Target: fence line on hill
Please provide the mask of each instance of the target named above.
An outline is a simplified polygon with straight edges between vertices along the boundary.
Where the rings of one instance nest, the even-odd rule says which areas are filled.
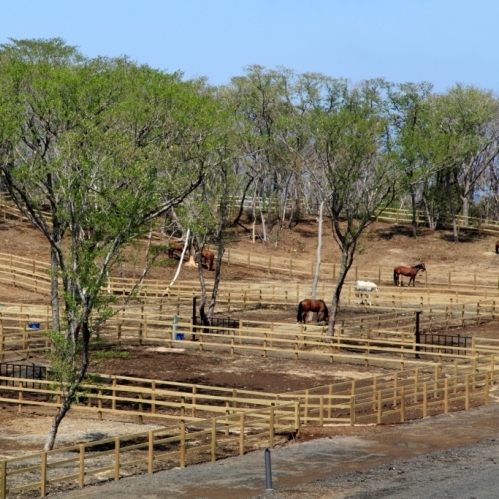
[[[458,230],[475,230],[496,235],[499,235],[499,221],[487,218],[458,215],[456,215],[456,222]],[[382,221],[397,224],[411,224],[413,215],[412,209],[396,208],[386,208],[382,214],[376,217],[376,221]],[[0,192],[0,215],[4,220],[8,217],[24,221],[29,221],[11,200],[11,196],[5,192]],[[262,209],[265,212],[271,209],[276,209],[279,204],[277,200],[270,198],[252,197],[244,199],[243,208],[247,210],[251,209],[255,206],[258,210]],[[427,218],[426,213],[422,210],[416,210],[416,220],[417,226],[427,224]],[[301,211],[313,216],[319,214],[310,209],[310,205],[304,205],[303,202],[300,206]],[[295,208],[295,202],[287,198],[285,206],[286,211]],[[447,217],[439,221],[441,225],[450,226],[452,223],[451,217]],[[243,202],[241,198],[235,197],[233,200],[234,206],[238,206]],[[48,220],[50,220],[50,212],[46,210],[41,210],[42,215]]]
[[[465,293],[475,292],[492,294],[499,292],[499,273],[471,272],[465,270],[455,271],[430,270],[419,273],[416,280],[418,289],[439,289],[443,292],[454,291]],[[50,293],[50,280],[48,264],[37,260],[0,253],[0,282],[17,286],[22,286],[37,292]],[[223,257],[224,262],[228,265],[239,265],[266,270],[269,274],[276,273],[287,274],[291,277],[313,277],[315,270],[315,261],[305,262],[298,259],[284,258],[271,255],[264,255],[228,248]],[[393,268],[378,266],[360,266],[356,265],[351,268],[346,281],[346,285],[353,286],[356,280],[372,281],[383,289],[393,289]],[[168,280],[146,279],[140,289],[147,290],[149,295],[161,296],[179,284],[170,287]],[[107,292],[126,293],[139,281],[135,278],[123,278],[112,276],[107,286]],[[323,262],[321,266],[321,279],[335,281],[340,267],[340,264]],[[410,291],[406,288],[407,292],[417,292],[415,287]]]

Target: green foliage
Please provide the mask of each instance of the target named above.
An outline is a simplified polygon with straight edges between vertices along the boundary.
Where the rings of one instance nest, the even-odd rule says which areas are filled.
[[[101,350],[99,351],[93,351],[91,354],[91,359],[96,361],[104,359],[114,358],[129,359],[131,354],[127,351],[115,350]]]

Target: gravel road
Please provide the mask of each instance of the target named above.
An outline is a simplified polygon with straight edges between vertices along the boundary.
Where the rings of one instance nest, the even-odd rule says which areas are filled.
[[[120,481],[54,495],[53,498],[159,499],[244,499],[248,498],[297,499],[406,499],[421,498],[486,499],[499,497],[499,404],[495,403],[479,408],[390,426],[364,428],[364,432],[314,440],[297,445],[292,444],[272,451],[273,493],[265,493],[264,453],[260,451],[212,463],[127,478]]]

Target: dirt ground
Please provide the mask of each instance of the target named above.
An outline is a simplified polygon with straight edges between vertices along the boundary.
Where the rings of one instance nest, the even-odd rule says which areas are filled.
[[[322,385],[342,379],[357,379],[384,371],[380,369],[300,360],[273,359],[187,350],[164,353],[145,348],[131,348],[127,359],[111,358],[92,363],[90,371],[124,375],[278,393]],[[359,265],[385,265],[412,264],[417,261],[425,261],[427,268],[438,268],[453,271],[465,268],[471,271],[485,271],[495,273],[499,271],[499,255],[493,254],[496,237],[462,233],[462,242],[455,244],[447,231],[433,233],[422,228],[420,238],[411,238],[408,227],[378,223],[369,228],[363,237],[355,263]],[[31,451],[40,450],[51,421],[51,412],[39,408],[25,409],[22,415],[16,414],[17,408],[0,403],[0,457],[10,457]],[[317,225],[312,217],[282,233],[278,244],[251,243],[248,231],[240,229],[232,234],[230,246],[242,250],[297,258],[308,261],[315,260]],[[48,246],[43,237],[25,223],[12,220],[0,221],[2,240],[0,251],[48,262]],[[100,422],[71,413],[61,428],[58,445],[67,445],[71,440],[81,441],[144,430],[131,421],[120,422],[112,421]],[[304,428],[300,438],[304,441],[325,436],[360,435],[372,432],[383,432],[383,428],[360,427]],[[275,308],[231,314],[232,318],[294,322],[295,310]],[[17,287],[2,286],[0,290],[0,302],[47,304],[48,298]],[[270,277],[265,272],[232,265],[222,269],[222,280],[250,280],[264,282]],[[472,336],[485,336],[499,338],[499,321],[460,328],[454,328],[448,333]],[[168,279],[173,277],[178,261],[166,259],[149,273],[151,278]],[[323,258],[337,261],[339,253],[330,231],[325,227],[324,249]],[[129,261],[124,267],[124,273],[128,278],[137,275],[141,254],[129,249]],[[197,279],[197,270],[184,267],[180,279],[191,280]],[[272,275],[272,279],[290,283],[289,276]],[[46,364],[46,360],[34,358],[30,362]],[[438,439],[438,434],[431,438]]]

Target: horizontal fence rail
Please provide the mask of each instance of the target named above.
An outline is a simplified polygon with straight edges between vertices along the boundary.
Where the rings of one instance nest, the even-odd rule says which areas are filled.
[[[149,473],[164,467],[184,466],[193,462],[215,461],[220,456],[242,454],[248,449],[265,445],[274,446],[278,433],[297,433],[302,425],[326,425],[331,419],[352,425],[361,422],[373,422],[378,423],[400,421],[458,410],[489,403],[491,390],[497,382],[499,371],[495,369],[495,357],[491,356],[446,364],[434,364],[359,380],[346,381],[285,394],[269,395],[275,398],[272,406],[257,410],[246,410],[229,405],[222,416],[194,420],[185,415],[173,426],[125,436],[105,439],[37,454],[0,461],[0,490],[2,499],[10,493],[37,488],[43,498],[50,490],[50,486],[57,483],[82,487],[95,481],[91,477],[101,480],[112,479],[119,480],[121,475],[128,472],[130,466],[140,464]],[[30,478],[21,482],[20,478],[27,473]],[[185,396],[185,391],[178,391],[177,397]],[[196,456],[194,461],[189,460],[188,455]],[[19,404],[22,398],[11,402]],[[23,380],[27,384],[33,380]],[[250,441],[256,442],[250,447]]]

